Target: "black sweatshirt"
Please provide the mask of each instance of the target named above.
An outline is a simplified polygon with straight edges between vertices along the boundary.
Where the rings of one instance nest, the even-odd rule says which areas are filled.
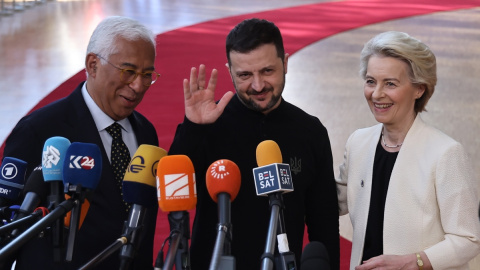
[[[214,161],[221,159],[229,159],[237,164],[241,172],[241,185],[239,193],[231,205],[232,230],[233,234],[231,247],[232,253],[236,260],[236,269],[259,269],[261,265],[261,257],[265,250],[269,221],[271,214],[268,197],[256,195],[255,186],[252,169],[257,167],[256,156],[256,149],[259,143],[265,140],[273,140],[279,145],[284,163],[289,164],[291,168],[294,191],[283,194],[285,223],[286,231],[290,249],[296,255],[297,267],[300,267],[300,258],[302,250],[305,224],[308,228],[309,241],[320,241],[325,244],[329,253],[332,269],[339,269],[339,222],[336,186],[334,178],[331,148],[327,130],[316,117],[309,115],[300,109],[282,99],[281,105],[266,115],[249,109],[235,95],[226,107],[223,113],[215,123],[207,125],[200,125],[190,122],[186,117],[183,123],[178,126],[169,154],[184,154],[190,157],[195,168],[198,199],[192,234],[191,249],[191,261],[192,269],[208,269],[213,252],[217,231],[216,226],[218,222],[217,205],[208,194],[205,181],[205,175],[208,168]]]

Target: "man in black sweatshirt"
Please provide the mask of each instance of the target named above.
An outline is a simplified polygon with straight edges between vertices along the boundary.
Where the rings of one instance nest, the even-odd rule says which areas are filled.
[[[290,249],[296,255],[296,263],[299,268],[303,242],[305,225],[307,225],[309,241],[321,241],[327,248],[332,269],[339,269],[339,228],[338,205],[331,149],[327,130],[317,118],[306,113],[282,98],[289,54],[285,54],[281,32],[272,22],[258,19],[248,19],[239,24],[227,35],[226,46],[229,71],[237,93],[227,92],[218,103],[214,100],[217,72],[214,68],[207,85],[204,65],[200,65],[199,69],[192,68],[189,80],[184,80],[185,110],[185,120],[178,127],[169,154],[187,154],[191,159],[196,170],[198,200],[192,234],[191,249],[191,269],[208,269],[213,252],[217,231],[217,205],[210,197],[206,187],[205,176],[208,167],[218,159],[228,159],[236,163],[240,169],[242,180],[240,191],[231,206],[232,233],[231,250],[236,260],[236,269],[259,269],[266,242],[270,216],[269,197],[257,196],[252,169],[257,167],[256,150],[259,143],[265,140],[273,140],[280,146],[284,163],[290,164],[294,191],[283,194],[285,227]]]

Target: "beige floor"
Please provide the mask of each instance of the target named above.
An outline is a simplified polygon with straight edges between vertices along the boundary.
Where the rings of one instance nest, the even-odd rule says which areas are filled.
[[[438,63],[438,83],[436,91],[427,107],[428,112],[422,113],[424,120],[440,129],[463,144],[466,148],[473,164],[475,177],[480,180],[480,134],[480,8],[437,13],[380,23],[338,34],[311,45],[294,54],[290,59],[285,98],[310,113],[319,117],[329,131],[336,170],[343,157],[344,145],[350,133],[359,128],[376,124],[363,98],[362,82],[358,75],[358,56],[363,44],[376,33],[388,30],[404,31],[426,42],[436,54]],[[4,140],[17,121],[41,99],[61,83],[82,69],[86,45],[90,34],[101,19],[110,15],[125,15],[137,19],[153,29],[156,34],[184,26],[218,18],[276,8],[324,1],[302,0],[244,0],[240,1],[232,0],[107,0],[63,1],[47,1],[8,16],[0,16],[0,69],[3,76],[0,80],[0,143]],[[348,218],[342,218],[342,235],[351,238],[351,230]],[[7,8],[12,2],[6,1]]]

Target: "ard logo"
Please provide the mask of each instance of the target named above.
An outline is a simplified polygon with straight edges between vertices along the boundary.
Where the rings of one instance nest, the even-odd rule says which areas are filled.
[[[12,179],[16,177],[18,172],[18,168],[12,163],[8,163],[3,166],[1,174],[4,179]]]
[[[292,172],[296,175],[301,172],[301,159],[297,159],[295,156],[294,158],[290,158],[290,167]]]

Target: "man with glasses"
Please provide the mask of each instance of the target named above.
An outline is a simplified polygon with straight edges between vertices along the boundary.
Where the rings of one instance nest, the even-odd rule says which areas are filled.
[[[140,144],[158,145],[158,138],[154,126],[143,116],[134,110],[146,92],[159,76],[154,67],[155,55],[155,41],[153,33],[144,26],[129,18],[115,16],[107,18],[100,23],[92,34],[85,59],[87,80],[79,85],[69,96],[46,106],[21,119],[6,141],[4,156],[15,157],[26,161],[29,167],[27,175],[41,163],[42,150],[46,140],[55,136],[65,137],[72,142],[95,143],[101,148],[103,164],[101,179],[97,187],[88,199],[90,204],[85,220],[77,233],[72,262],[65,262],[65,257],[54,256],[51,233],[47,230],[44,236],[35,238],[22,247],[16,258],[16,269],[77,269],[89,261],[106,248],[122,235],[124,223],[128,217],[129,207],[123,201],[121,182],[124,173],[116,173],[112,165],[117,145],[111,143],[116,140],[110,132],[113,126],[118,127],[117,134],[121,133],[121,143],[127,163]],[[152,207],[146,211],[141,240],[130,269],[153,269],[153,243],[158,207]],[[120,261],[118,252],[111,255],[94,269],[120,269]]]

